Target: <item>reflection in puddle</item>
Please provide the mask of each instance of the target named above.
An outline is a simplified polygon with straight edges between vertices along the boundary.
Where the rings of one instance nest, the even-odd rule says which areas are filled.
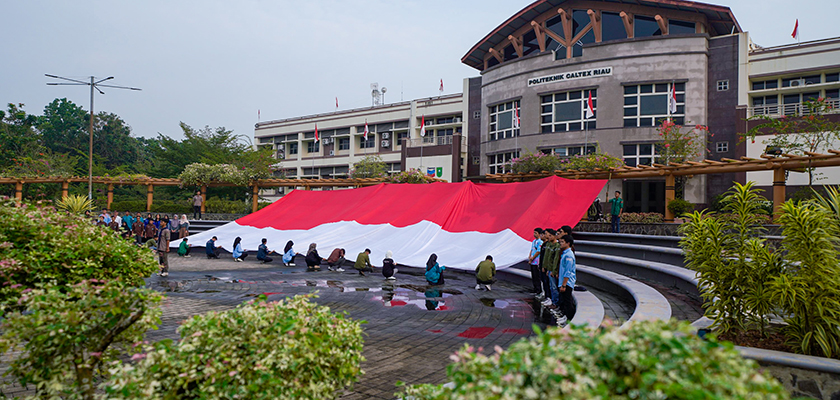
[[[390,285],[385,285],[380,289],[384,292],[381,298],[382,305],[386,307],[400,307],[412,305],[422,310],[435,311],[446,311],[451,310],[450,306],[446,305],[444,298],[454,295],[450,293],[445,293],[446,289],[431,287],[426,287],[421,298],[418,288],[422,288],[422,286],[406,285],[400,285],[400,287],[394,287]],[[374,297],[373,301],[380,301],[380,300]],[[453,293],[458,291],[450,290]]]
[[[487,307],[502,309],[506,309],[513,306],[524,306],[525,304],[523,301],[514,299],[502,299],[486,298],[487,297],[479,299],[482,304]]]

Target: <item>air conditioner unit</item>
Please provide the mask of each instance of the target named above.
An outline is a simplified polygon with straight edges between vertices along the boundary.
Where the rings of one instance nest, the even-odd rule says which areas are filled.
[[[803,79],[796,79],[798,80],[793,80],[790,82],[790,86],[793,87],[805,86],[805,80]]]
[[[461,123],[461,117],[456,117],[453,119],[453,123]]]
[[[334,150],[330,150],[329,153],[330,156],[334,156]]]
[[[383,132],[381,135],[383,139],[389,139],[390,137],[390,133],[388,132]]]
[[[390,147],[390,141],[388,140],[382,140],[381,143],[381,147],[386,148]]]

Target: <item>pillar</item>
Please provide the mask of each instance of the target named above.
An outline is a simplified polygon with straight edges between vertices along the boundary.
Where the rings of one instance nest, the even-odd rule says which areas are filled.
[[[775,168],[773,175],[773,217],[774,221],[780,216],[782,204],[785,202],[786,192],[785,171],[781,168]]]
[[[202,185],[200,190],[201,192],[202,201],[201,208],[201,213],[204,214],[206,209],[207,191],[207,187],[206,185]]]
[[[665,213],[665,222],[674,222],[674,216],[672,212],[667,207],[669,202],[675,199],[675,176],[671,174],[666,175],[665,190],[665,206],[666,204]]]
[[[23,181],[19,181],[15,183],[15,197],[17,205],[21,205],[22,201],[22,195]]]
[[[255,183],[253,187],[252,198],[252,212],[257,212],[258,210],[259,192],[259,188]]]
[[[107,200],[106,209],[110,211],[113,200],[114,185],[112,183],[107,185]]]
[[[69,195],[69,183],[68,181],[64,181],[63,183],[62,181],[62,197],[63,199],[68,197]]]
[[[154,187],[152,184],[148,184],[147,187],[147,200],[146,211],[149,212],[151,211],[151,207],[153,202],[153,195]]]

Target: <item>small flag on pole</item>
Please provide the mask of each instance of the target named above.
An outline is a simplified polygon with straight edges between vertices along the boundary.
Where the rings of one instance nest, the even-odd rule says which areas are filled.
[[[591,89],[589,92],[588,99],[585,106],[585,119],[593,118],[594,114],[594,107],[593,103]]]
[[[795,26],[791,35],[793,39],[799,40],[798,20],[799,19],[796,19]]]
[[[366,120],[365,119],[364,136],[364,140],[367,141],[368,139],[368,132],[369,134],[368,124]]]
[[[669,114],[675,114],[677,111],[677,104],[676,93],[675,84],[672,84],[672,89],[671,94],[669,97]]]
[[[440,86],[439,90],[441,93],[442,94],[444,90],[444,84],[442,78],[440,81]]]
[[[258,108],[258,121],[262,120],[261,119],[260,111]]]
[[[514,107],[513,124],[513,128],[515,129],[519,129],[520,127],[520,122],[519,109],[517,106],[515,109]]]
[[[426,133],[425,128],[425,118],[426,117],[422,116],[421,121],[420,136],[423,137],[424,137]]]
[[[339,102],[337,96],[335,99],[335,105],[337,111],[339,107]]]
[[[315,124],[315,127],[314,136],[316,144],[320,140],[318,131],[317,124]]]

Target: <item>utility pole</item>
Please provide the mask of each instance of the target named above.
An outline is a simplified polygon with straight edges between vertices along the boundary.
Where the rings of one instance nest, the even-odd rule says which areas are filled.
[[[131,87],[127,87],[101,84],[102,82],[113,79],[113,76],[96,81],[94,76],[90,76],[90,82],[89,82],[47,74],[44,75],[51,78],[66,80],[72,83],[59,82],[61,83],[51,82],[47,83],[47,85],[85,85],[90,86],[90,109],[89,132],[89,166],[88,187],[89,191],[88,196],[92,202],[92,159],[93,137],[94,105],[94,88],[101,94],[105,94],[99,87],[106,87],[111,88],[124,89],[140,91],[142,89]]]

